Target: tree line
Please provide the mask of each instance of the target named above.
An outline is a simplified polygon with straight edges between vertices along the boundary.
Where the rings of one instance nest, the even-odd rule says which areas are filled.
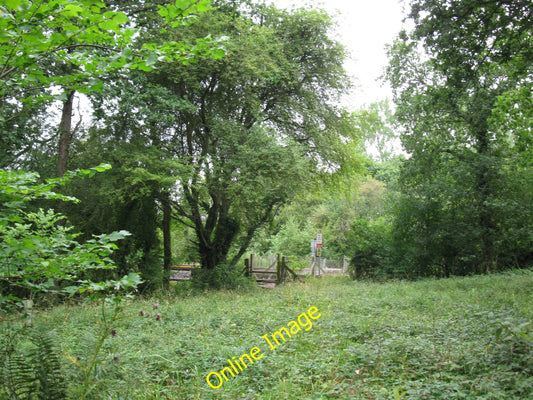
[[[216,288],[226,272],[234,270],[246,251],[284,251],[299,255],[307,253],[309,241],[319,229],[329,241],[325,250],[332,256],[350,255],[354,276],[397,276],[402,277],[463,275],[531,265],[532,217],[531,135],[532,5],[525,1],[461,1],[453,2],[411,1],[409,16],[415,28],[401,32],[388,48],[390,63],[385,74],[394,91],[394,108],[383,102],[354,112],[339,104],[351,85],[343,66],[347,50],[332,38],[333,21],[325,11],[309,8],[286,10],[255,1],[65,1],[38,3],[27,0],[11,0],[1,7],[0,34],[0,162],[2,169],[33,171],[45,179],[107,163],[113,167],[88,179],[68,179],[61,195],[82,200],[77,204],[38,199],[31,207],[55,207],[75,228],[79,242],[103,233],[129,231],[114,252],[115,274],[140,273],[148,286],[167,285],[171,264],[178,259],[200,262],[203,268],[196,279]],[[81,94],[92,110],[90,117],[76,112]],[[404,155],[394,155],[390,142],[399,135]],[[372,158],[364,151],[372,144],[380,156]],[[10,266],[7,255],[2,264],[3,271]],[[15,223],[7,217],[3,230]]]

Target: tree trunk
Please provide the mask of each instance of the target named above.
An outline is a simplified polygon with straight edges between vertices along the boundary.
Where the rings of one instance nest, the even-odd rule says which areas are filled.
[[[73,102],[75,93],[74,89],[67,92],[67,97],[63,105],[61,120],[59,130],[60,137],[59,138],[59,145],[58,154],[57,171],[59,177],[66,173],[68,165],[69,147],[73,137],[72,126],[72,122]]]
[[[233,240],[239,229],[238,225],[232,218],[228,216],[226,212],[219,213],[219,215],[213,230],[207,230],[203,225],[197,228],[197,237],[202,238],[199,243],[199,247],[198,247],[201,259],[202,268],[213,269],[217,266],[222,264],[227,263],[227,257]]]
[[[170,277],[172,260],[171,247],[171,204],[168,192],[163,194],[162,198],[163,216],[162,226],[163,236],[164,257],[163,262],[163,273],[164,271],[163,285],[167,290],[170,286]]]
[[[482,98],[479,103],[485,105],[478,110],[473,119],[472,128],[476,142],[476,149],[478,153],[478,165],[476,165],[476,191],[479,197],[478,201],[479,207],[479,222],[481,233],[481,265],[477,266],[477,273],[484,273],[493,271],[496,267],[496,256],[497,252],[495,244],[495,237],[496,225],[494,219],[494,210],[492,205],[493,189],[493,184],[495,179],[494,162],[491,155],[491,145],[488,121],[491,115],[492,105],[494,103]],[[487,104],[491,106],[487,108]]]

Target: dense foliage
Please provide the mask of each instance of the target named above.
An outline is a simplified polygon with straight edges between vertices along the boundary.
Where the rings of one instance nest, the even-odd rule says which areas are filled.
[[[479,273],[530,264],[533,260],[531,226],[533,219],[530,204],[533,199],[532,160],[530,156],[531,76],[533,69],[533,54],[531,50],[533,9],[530,1],[466,1],[440,2],[416,0],[411,3],[410,17],[416,26],[411,32],[403,32],[391,48],[388,77],[394,89],[398,120],[406,130],[402,136],[403,146],[410,156],[402,168],[401,195],[397,206],[394,230],[395,252],[394,264],[402,266],[406,275],[439,275]]]
[[[125,230],[131,233],[111,256],[119,274],[139,271],[149,289],[168,282],[172,263],[199,262],[205,269],[198,280],[216,287],[217,276],[233,276],[247,251],[309,257],[309,242],[319,232],[323,232],[325,258],[351,258],[353,276],[405,277],[462,275],[526,266],[533,262],[530,205],[533,199],[531,143],[532,99],[531,3],[522,1],[411,1],[409,15],[413,28],[400,34],[389,50],[390,64],[385,75],[393,87],[395,106],[383,101],[350,113],[339,104],[350,83],[342,66],[347,52],[333,37],[334,22],[324,11],[306,8],[289,11],[254,1],[68,1],[40,2],[12,0],[1,6],[0,91],[1,166],[36,171],[45,178],[64,175],[68,168],[84,169],[98,163],[110,163],[114,169],[94,177],[90,185],[74,180],[61,190],[83,202],[59,207],[75,228],[65,228],[58,213],[34,210],[24,218],[38,220],[50,232],[39,248],[73,247],[100,234]],[[11,254],[29,254],[13,227],[5,235]],[[91,104],[89,124],[75,106],[78,93],[85,93],[82,103]],[[38,256],[25,258],[27,264],[49,265]],[[398,134],[406,156],[398,156]]]
[[[347,52],[334,38],[334,22],[325,11],[305,7],[288,11],[258,0],[4,0],[0,6],[0,395],[11,399],[300,398],[452,398],[523,399],[533,395],[531,296],[533,249],[533,3],[523,0],[410,0],[411,30],[401,32],[389,49],[390,63],[385,74],[394,91],[394,106],[386,100],[349,113],[341,97],[352,87],[343,66]],[[349,260],[352,278],[411,278],[473,274],[523,268],[490,276],[396,283],[354,282],[344,277],[291,283],[271,291],[259,291],[242,272],[241,258],[248,252],[288,255],[293,267],[308,265],[311,241],[319,231],[324,239],[322,258]],[[259,344],[260,339],[312,307],[323,315],[313,328],[294,335],[277,350],[215,390],[205,382],[206,375]],[[171,264],[197,262],[192,282],[170,286]],[[156,301],[126,301],[124,291],[141,286],[145,293],[164,285]]]
[[[67,176],[48,180],[44,183],[38,183],[38,174],[0,171],[0,310],[15,305],[20,305],[19,300],[30,299],[34,300],[44,293],[71,295],[89,290],[94,291],[104,290],[114,286],[118,288],[135,287],[139,279],[133,274],[120,281],[98,283],[98,275],[94,271],[116,268],[109,256],[117,249],[115,242],[129,235],[127,231],[114,232],[97,236],[82,244],[76,240],[77,235],[71,232],[73,227],[65,223],[65,217],[51,209],[35,209],[34,203],[38,199],[77,201],[77,199],[55,193],[54,188],[65,183],[76,176],[93,175],[97,172],[105,171],[109,166],[104,165],[88,170],[80,170],[72,172]]]
[[[0,145],[3,150],[0,157],[0,166],[6,166],[20,158],[30,149],[48,142],[35,119],[37,113],[45,111],[45,106],[55,99],[63,100],[72,113],[72,101],[75,91],[86,93],[101,90],[103,86],[102,77],[107,73],[125,68],[130,69],[150,70],[158,59],[186,61],[198,54],[212,54],[218,50],[210,45],[211,41],[203,38],[189,45],[175,42],[168,42],[160,46],[146,42],[139,46],[134,37],[137,30],[133,28],[132,19],[125,12],[106,2],[90,0],[59,0],[51,1],[9,0],[0,5]],[[192,13],[206,11],[209,7],[209,2],[204,0],[158,5],[152,5],[169,27],[191,18]],[[63,132],[64,146],[64,156],[68,157],[69,132]]]
[[[147,17],[140,40],[177,41],[187,44],[200,35],[225,36],[226,56],[215,61],[208,57],[199,57],[193,64],[161,63],[151,73],[131,72],[126,81],[111,80],[106,90],[93,96],[95,111],[100,120],[73,148],[72,165],[83,165],[89,159],[112,162],[117,175],[110,182],[104,177],[99,190],[92,193],[80,188],[75,191],[89,206],[86,216],[76,222],[86,233],[102,224],[132,231],[132,252],[141,256],[141,265],[156,264],[161,254],[156,229],[162,229],[163,259],[167,273],[172,259],[171,227],[182,229],[173,220],[188,228],[193,244],[183,243],[189,250],[188,261],[198,261],[208,270],[224,265],[233,268],[247,250],[260,228],[270,223],[279,209],[312,181],[349,173],[359,164],[355,150],[357,137],[353,118],[334,102],[349,85],[341,65],[345,55],[342,46],[328,38],[331,22],[326,13],[301,9],[291,12],[244,2],[231,5],[217,5],[188,26],[161,31],[161,25]],[[148,279],[155,278],[154,272],[142,267]]]

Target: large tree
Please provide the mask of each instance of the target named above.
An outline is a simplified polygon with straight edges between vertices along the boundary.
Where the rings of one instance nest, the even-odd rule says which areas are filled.
[[[344,54],[342,47],[327,36],[332,23],[326,14],[316,11],[301,10],[291,13],[264,6],[250,6],[249,10],[235,9],[230,13],[221,7],[204,20],[210,30],[220,29],[229,35],[227,58],[215,63],[200,63],[188,72],[179,66],[158,77],[166,87],[171,87],[174,95],[189,101],[192,107],[178,116],[173,127],[176,135],[175,154],[182,159],[187,172],[179,181],[179,188],[174,199],[174,216],[194,229],[202,266],[210,270],[226,262],[233,264],[244,254],[258,228],[272,219],[277,208],[292,198],[298,187],[319,170],[319,162],[334,170],[346,160],[334,153],[344,140],[351,141],[353,132],[347,116],[335,104],[336,96],[347,86],[342,65]]]
[[[129,90],[125,85],[117,90],[150,99],[142,107],[127,107],[131,99],[122,94],[115,114],[117,121],[127,122],[119,117],[121,111],[130,110],[130,126],[142,126],[149,144],[161,150],[168,162],[175,165],[176,184],[161,191],[160,202],[164,213],[166,203],[172,216],[195,231],[195,244],[203,267],[212,271],[217,265],[234,264],[245,251],[258,228],[272,219],[278,207],[290,200],[300,187],[318,177],[337,173],[355,163],[353,120],[337,105],[338,97],[349,85],[342,66],[345,54],[343,47],[330,38],[331,20],[324,12],[304,9],[291,12],[243,1],[239,2],[216,2],[214,9],[187,27],[162,33],[159,26],[147,21],[145,34],[162,42],[169,40],[187,43],[195,37],[204,35],[227,36],[226,57],[216,61],[205,58],[186,66],[176,63],[163,66],[145,79],[132,81]],[[110,106],[102,103],[102,110],[110,110]]]
[[[526,187],[520,187],[508,172],[513,170],[513,145],[517,131],[509,130],[504,133],[494,122],[493,114],[500,99],[515,89],[530,86],[533,65],[533,7],[530,1],[502,0],[495,1],[473,0],[449,1],[413,0],[409,16],[415,24],[411,33],[403,32],[391,49],[388,77],[393,87],[397,106],[397,116],[407,129],[401,140],[411,156],[404,169],[404,202],[400,208],[398,230],[399,242],[419,273],[468,273],[474,271],[489,271],[509,262],[506,253],[510,245],[510,233],[531,221],[531,212],[523,216],[522,221],[506,218],[519,208],[513,199],[520,190],[528,198]],[[520,240],[531,243],[525,234]]]

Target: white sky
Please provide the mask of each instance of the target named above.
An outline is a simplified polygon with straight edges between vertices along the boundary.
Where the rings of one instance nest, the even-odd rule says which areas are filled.
[[[347,47],[352,55],[346,64],[346,68],[350,75],[354,77],[357,87],[347,100],[347,106],[351,109],[355,109],[365,104],[392,97],[389,86],[376,82],[387,64],[385,45],[391,43],[402,27],[403,13],[404,4],[403,0],[270,0],[280,8],[298,7],[304,5],[325,9],[338,23],[338,40]]]

